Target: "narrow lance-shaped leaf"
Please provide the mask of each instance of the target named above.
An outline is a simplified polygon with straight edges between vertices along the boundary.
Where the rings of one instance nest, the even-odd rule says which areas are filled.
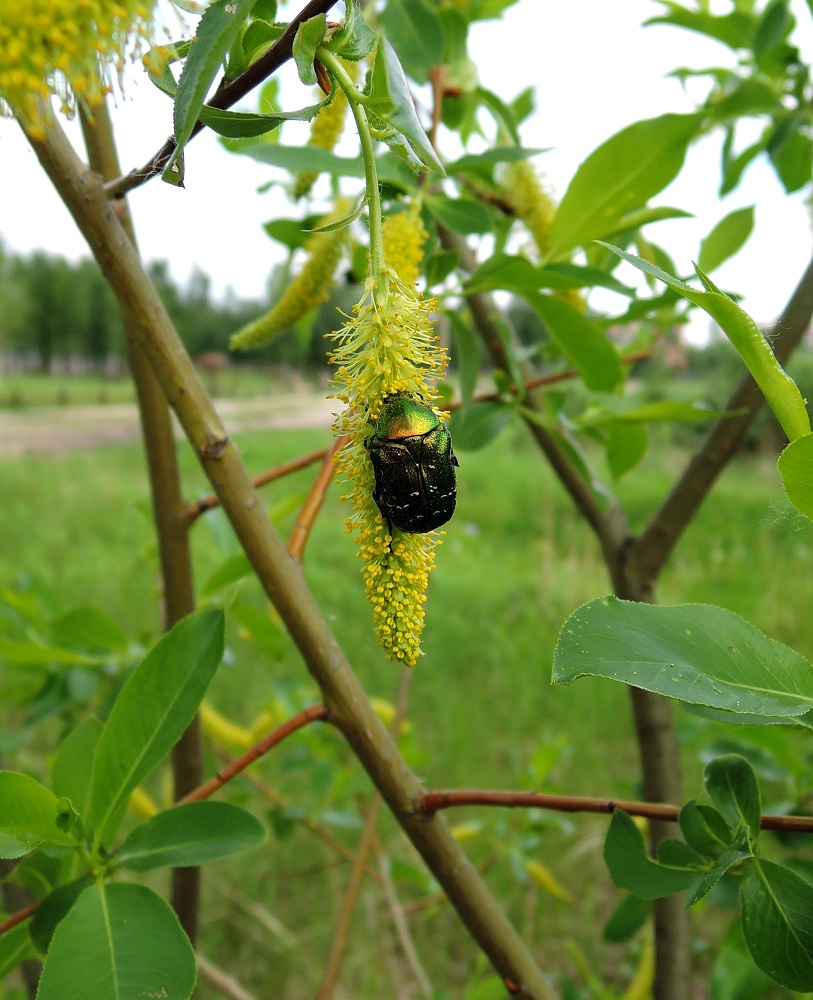
[[[174,1000],[188,1000],[195,985],[196,967],[194,952],[170,906],[149,888],[134,884],[106,884],[99,882],[86,889],[55,930],[44,964],[37,1000],[123,1000],[138,997],[170,997]]]
[[[788,498],[793,505],[809,519],[813,520],[813,434],[806,434],[791,442],[779,457],[778,466]]]
[[[706,705],[731,712],[790,718],[813,708],[813,668],[799,653],[769,638],[741,617],[724,609],[707,605],[651,606],[608,597],[585,604],[568,618],[560,633],[554,657],[553,683],[569,683],[582,675],[602,676],[694,704]]]
[[[627,890],[644,899],[656,899],[682,891],[698,879],[698,871],[666,866],[654,861],[647,855],[642,835],[630,816],[619,809],[613,813],[604,846],[604,859],[614,884],[618,887]]]
[[[8,771],[0,771],[0,858],[11,859],[19,858],[42,845],[72,847],[76,845],[75,838],[59,824],[60,814],[59,801],[52,791],[29,775]]]
[[[260,822],[246,810],[225,802],[193,802],[174,807],[159,814],[133,830],[116,855],[115,862],[118,866],[137,871],[148,871],[165,866],[194,866],[225,857],[258,845],[265,839],[265,832]]]
[[[743,910],[743,929],[747,945],[757,966],[779,983],[790,989],[807,992],[813,990],[813,889],[799,875],[780,865],[756,858],[751,864],[742,882],[740,891]]]
[[[176,148],[162,175],[164,180],[177,185],[183,182],[182,156],[184,147],[191,135],[212,82],[221,66],[225,55],[232,45],[256,0],[215,0],[203,13],[178,83],[174,109],[174,134]]]
[[[714,287],[700,269],[697,273],[707,290],[702,291],[695,289],[644,260],[606,243],[601,244],[640,270],[656,278],[705,311],[719,324],[741,356],[791,441],[810,432],[810,423],[803,398],[797,386],[778,363],[769,345],[752,318],[731,299]]]
[[[759,837],[761,817],[761,806],[759,790],[753,769],[746,759],[736,754],[729,754],[714,759],[705,767],[704,778],[706,789],[714,805],[732,829],[742,826],[749,831],[751,842],[755,843]]]
[[[591,390],[611,392],[623,381],[623,370],[618,352],[602,330],[579,310],[558,298],[541,293],[528,291],[522,295],[542,320],[550,337],[557,347],[580,371],[585,383]]]
[[[752,205],[732,212],[719,222],[701,244],[698,259],[698,265],[705,273],[713,270],[738,252],[750,237],[754,224],[754,210]]]
[[[300,24],[294,39],[292,52],[299,76],[303,84],[314,85],[318,83],[314,67],[314,61],[317,49],[324,39],[326,28],[326,17],[325,13],[321,13]]]
[[[409,144],[420,162],[426,167],[445,177],[445,172],[418,118],[410,92],[408,82],[393,47],[384,37],[380,36],[376,49],[374,65],[370,78],[371,109],[376,116],[397,130]]]
[[[649,198],[658,193],[672,181],[682,166],[688,144],[697,131],[702,118],[694,115],[684,116],[671,114],[635,123],[613,136],[591,153],[578,169],[567,190],[551,223],[549,258],[554,260],[568,254],[574,247],[610,234],[625,215],[645,205]]]
[[[90,819],[97,843],[107,843],[115,832],[122,805],[129,795],[166,755],[190,723],[221,660],[223,651],[223,613],[217,609],[189,615],[163,637],[133,673],[117,697],[98,743],[94,765]]]

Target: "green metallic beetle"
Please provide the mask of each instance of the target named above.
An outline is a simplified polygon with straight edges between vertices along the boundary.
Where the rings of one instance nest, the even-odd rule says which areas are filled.
[[[455,468],[459,464],[453,452],[450,433],[431,409],[405,393],[388,397],[374,426],[374,433],[366,443],[375,474],[375,490],[373,496],[392,534],[392,525],[407,533],[426,533],[442,525],[452,517],[456,502]]]

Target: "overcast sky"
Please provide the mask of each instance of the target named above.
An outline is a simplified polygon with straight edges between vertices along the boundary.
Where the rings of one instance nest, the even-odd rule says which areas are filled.
[[[690,112],[694,102],[667,73],[676,66],[732,65],[733,55],[723,46],[687,32],[661,26],[642,28],[642,22],[662,9],[654,0],[522,0],[501,19],[473,26],[469,52],[478,65],[482,83],[508,100],[530,84],[538,90],[537,111],[521,130],[524,146],[553,148],[536,160],[559,197],[579,163],[602,141],[632,121],[669,112]],[[241,296],[261,295],[271,267],[281,256],[280,248],[265,236],[260,224],[273,217],[297,214],[278,187],[259,195],[256,188],[281,173],[221,149],[213,135],[203,132],[187,152],[186,190],[177,190],[155,178],[130,196],[141,249],[146,258],[168,258],[173,274],[183,281],[195,266],[210,274],[218,293],[230,286]],[[694,213],[695,219],[659,223],[650,230],[651,237],[667,246],[682,271],[689,272],[700,241],[727,212],[744,205],[757,204],[757,230],[748,247],[715,274],[717,283],[744,296],[743,305],[760,323],[770,323],[777,315],[807,263],[811,246],[809,214],[800,196],[785,197],[770,168],[760,162],[750,169],[740,190],[718,202],[720,137],[709,137],[690,150],[684,175],[655,201]],[[17,125],[0,119],[0,239],[20,253],[41,247],[75,258],[86,253],[82,239],[39,168]],[[124,169],[142,165],[171,132],[171,102],[145,79],[130,74],[113,116]],[[282,94],[287,109],[310,104],[312,95],[295,80],[288,65]],[[803,27],[803,48],[812,51],[813,25],[806,4],[799,0],[794,10]],[[282,140],[289,142],[304,134],[287,126]],[[78,128],[68,130],[78,143]]]

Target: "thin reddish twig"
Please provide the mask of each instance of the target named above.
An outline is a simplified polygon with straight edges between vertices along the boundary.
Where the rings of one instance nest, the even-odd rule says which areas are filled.
[[[334,444],[275,466],[254,477],[252,481],[254,486],[258,487],[283,477],[324,459],[335,445]],[[191,523],[204,513],[218,506],[220,501],[215,494],[211,494],[188,504],[186,512],[187,520]]]
[[[335,455],[349,440],[348,435],[342,435],[327,449],[322,465],[309,494],[301,509],[290,535],[287,546],[288,554],[301,563],[310,533],[324,501],[328,489],[335,476]]]
[[[323,703],[306,708],[274,730],[241,756],[232,761],[220,770],[210,779],[199,786],[178,802],[179,805],[208,798],[225,784],[290,735],[311,722],[327,720],[329,716],[329,710]]]
[[[568,812],[611,813],[618,809],[631,815],[671,822],[678,822],[680,808],[670,804],[636,801],[546,794],[534,792],[503,790],[456,789],[425,792],[416,797],[413,804],[416,814],[429,818],[441,809],[472,805],[491,806],[514,808],[537,808]],[[793,832],[813,833],[813,816],[762,815],[761,825],[763,829]]]
[[[13,914],[0,923],[0,935],[11,929],[21,923],[34,913],[38,908],[40,904],[39,899]]]

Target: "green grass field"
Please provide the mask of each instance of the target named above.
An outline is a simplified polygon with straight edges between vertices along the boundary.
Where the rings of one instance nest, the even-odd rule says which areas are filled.
[[[522,431],[509,431],[483,452],[460,454],[459,508],[447,531],[430,588],[423,658],[414,672],[405,753],[428,786],[533,787],[577,794],[629,797],[639,794],[631,721],[623,686],[586,679],[558,689],[549,684],[552,651],[560,625],[571,610],[609,589],[596,544]],[[154,632],[158,624],[159,588],[142,459],[137,446],[116,446],[62,455],[0,459],[0,588],[33,582],[54,611],[88,603],[104,607],[136,638]],[[260,813],[273,830],[267,848],[212,867],[206,885],[201,951],[240,979],[257,997],[293,1000],[315,996],[343,894],[348,865],[300,824],[262,799],[246,780],[232,786],[230,796]],[[772,636],[813,657],[811,529],[788,509],[772,460],[739,460],[727,470],[667,567],[658,596],[664,603],[709,602],[735,610]],[[574,975],[564,942],[577,941],[598,971],[628,981],[630,950],[601,943],[601,927],[617,901],[601,859],[604,818],[500,814],[469,809],[448,817],[483,824],[467,847],[548,970]],[[401,676],[376,647],[351,538],[345,534],[338,488],[333,487],[308,547],[305,574],[368,692],[394,702]],[[358,833],[358,804],[369,802],[369,784],[331,731],[318,729],[294,737],[255,769],[266,783],[352,848]],[[276,699],[295,706],[318,698],[290,642],[282,637],[262,647],[231,621],[228,657],[209,694],[213,705],[243,725]],[[418,995],[393,985],[410,982],[380,890],[369,881],[357,912],[337,1000]],[[419,905],[409,922],[422,962],[440,997],[458,998],[488,970],[447,906]],[[635,527],[639,528],[684,459],[676,450],[661,447],[621,487]],[[242,434],[237,443],[253,472],[325,444],[323,431]],[[688,796],[701,792],[702,751],[716,739],[752,736],[745,728],[712,725],[679,713]],[[401,898],[418,901],[433,892],[410,848],[388,817],[381,819],[381,837]],[[221,512],[211,512],[192,529],[198,585],[236,548]],[[19,766],[35,767],[60,729],[39,697],[36,711],[9,709],[9,719],[32,727]],[[284,536],[316,470],[304,470],[261,493]],[[569,904],[522,880],[522,857],[542,860],[572,895]],[[189,499],[209,490],[189,448],[180,446]],[[227,599],[265,613],[266,605],[256,583],[248,581]],[[694,921],[701,940],[727,921],[711,908]],[[780,737],[798,759],[811,756],[793,734]],[[165,795],[166,778],[158,775],[151,791]],[[785,789],[768,784],[766,806]],[[202,985],[201,999],[221,995]]]

